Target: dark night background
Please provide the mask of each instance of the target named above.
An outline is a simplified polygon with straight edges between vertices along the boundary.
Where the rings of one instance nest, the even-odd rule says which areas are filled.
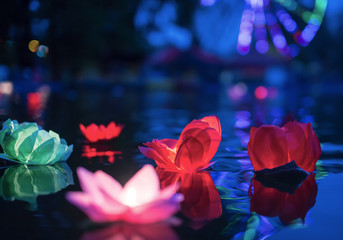
[[[31,168],[13,165],[0,159],[0,239],[107,239],[100,236],[106,228],[92,225],[81,211],[65,200],[65,192],[80,190],[75,168],[82,166],[93,172],[100,169],[108,173],[123,184],[144,164],[156,164],[139,153],[137,146],[152,139],[177,138],[185,126],[194,119],[214,114],[219,117],[223,131],[221,144],[213,160],[214,164],[209,171],[216,190],[220,193],[222,216],[200,223],[180,213],[176,215],[184,222],[179,226],[168,227],[166,238],[175,239],[338,239],[342,236],[343,166],[343,129],[342,124],[343,80],[343,1],[336,0],[73,0],[3,0],[0,4],[0,120],[16,119],[20,122],[36,122],[45,129],[57,132],[70,144],[74,144],[74,150],[66,165]],[[247,152],[250,128],[264,124],[282,125],[295,118],[298,122],[311,123],[321,143],[322,155],[317,164],[317,172],[308,179],[311,184],[302,187],[305,197],[290,197],[289,212],[294,221],[286,223],[279,219],[278,206],[263,215],[250,210],[251,199],[248,192],[254,173]],[[98,155],[89,157],[84,151],[89,144],[81,134],[79,124],[107,124],[112,121],[126,125],[121,135],[112,141],[95,145]],[[117,233],[112,239],[157,239],[140,233],[134,226],[117,224],[111,230]],[[261,13],[249,24],[252,10]],[[154,226],[146,226],[148,232],[155,233]],[[300,220],[298,212],[305,212],[306,218]],[[99,229],[97,238],[89,233]],[[309,40],[299,40],[302,32]],[[105,151],[115,151],[109,158]],[[124,234],[138,234],[130,238]],[[293,216],[291,209],[299,211]],[[255,201],[265,202],[263,198]]]

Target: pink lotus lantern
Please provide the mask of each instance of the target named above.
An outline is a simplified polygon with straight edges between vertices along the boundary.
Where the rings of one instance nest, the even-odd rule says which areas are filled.
[[[81,209],[93,222],[123,221],[136,224],[142,224],[153,223],[165,220],[169,218],[179,210],[179,204],[183,199],[183,195],[175,193],[179,189],[179,184],[174,184],[160,191],[160,183],[155,169],[150,165],[146,165],[136,173],[123,187],[114,179],[102,171],[92,173],[81,167],[77,169],[77,172],[83,192],[69,192],[66,196],[67,200]]]
[[[99,126],[93,123],[86,127],[82,124],[79,125],[81,131],[84,136],[91,142],[96,142],[100,140],[109,140],[118,137],[124,127],[124,125],[117,124],[114,122],[110,122],[108,126],[106,127],[103,125],[99,125]]]

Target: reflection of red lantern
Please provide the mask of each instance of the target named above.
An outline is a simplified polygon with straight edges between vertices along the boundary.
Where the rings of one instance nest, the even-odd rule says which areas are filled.
[[[167,139],[157,140],[155,139],[151,142],[144,143],[145,147],[140,146],[139,149],[145,157],[155,160],[159,168],[161,168],[167,171],[182,172],[187,172],[189,173],[205,169],[211,165],[210,161],[216,153],[221,140],[221,126],[218,117],[214,116],[209,116],[198,120],[194,120],[185,127],[178,140],[174,139]]]
[[[89,159],[96,157],[103,158],[103,157],[107,159],[109,163],[114,163],[116,156],[120,158],[121,154],[122,156],[122,151],[104,150],[98,149],[97,147],[89,145],[85,145],[83,148],[82,157],[86,157]]]
[[[311,123],[306,124],[295,121],[289,122],[281,128],[277,126],[269,125],[264,125],[258,128],[252,127],[250,133],[250,140],[248,144],[248,152],[255,171],[259,171],[265,169],[272,169],[294,161],[299,167],[308,172],[313,172],[316,167],[316,163],[321,154],[321,147],[318,139],[312,128]]]
[[[164,223],[148,224],[142,225],[138,225],[122,223],[116,223],[118,224],[113,224],[106,228],[101,229],[90,232],[86,232],[82,237],[82,240],[104,240],[108,239],[133,240],[162,240],[160,239],[167,240],[178,240],[178,237],[171,227]]]
[[[249,194],[251,198],[250,203],[251,205],[250,210],[264,216],[270,217],[274,217],[278,216],[283,223],[288,224],[294,220],[300,218],[304,220],[306,216],[308,211],[314,206],[316,200],[317,192],[317,185],[315,179],[315,174],[310,174],[304,181],[301,186],[297,188],[293,194],[281,191],[275,188],[267,187],[263,186],[263,184],[255,179],[252,180],[249,191]]]
[[[84,136],[91,142],[96,142],[100,140],[109,140],[118,137],[124,127],[123,125],[117,124],[114,122],[110,122],[106,128],[104,125],[99,125],[99,126],[93,123],[86,127],[82,124],[79,125],[81,131]]]
[[[220,217],[222,213],[222,209],[220,195],[209,173],[207,172],[185,173],[168,172],[161,169],[157,167],[157,172],[159,176],[161,183],[161,187],[164,188],[175,183],[180,182],[180,187],[179,192],[184,195],[184,200],[181,204],[181,210],[186,216],[195,221],[209,221]]]

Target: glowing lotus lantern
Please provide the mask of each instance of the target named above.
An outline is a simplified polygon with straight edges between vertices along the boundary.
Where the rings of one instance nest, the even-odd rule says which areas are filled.
[[[118,137],[124,127],[124,125],[117,124],[114,122],[110,122],[106,128],[103,124],[99,125],[99,126],[93,123],[86,127],[82,124],[79,125],[81,131],[84,136],[91,142],[96,142],[100,140],[109,140]]]
[[[264,125],[258,128],[252,127],[250,133],[250,140],[248,144],[248,153],[255,171],[259,171],[265,169],[273,169],[287,164],[293,161],[295,162],[297,166],[308,172],[313,172],[316,168],[316,163],[321,154],[321,150],[320,143],[312,128],[311,123],[305,124],[292,121],[281,127],[269,125]]]
[[[178,140],[174,139],[165,139],[159,140],[155,139],[151,142],[142,143],[145,147],[139,145],[139,149],[142,154],[148,158],[155,160],[159,168],[161,168],[167,171],[186,172],[193,172],[208,168],[213,163],[209,163],[215,154],[221,141],[221,128],[219,119],[215,116],[209,116],[198,120],[194,120],[185,127]]]
[[[137,172],[123,187],[114,179],[102,171],[97,171],[94,174],[83,168],[78,168],[77,172],[83,192],[69,192],[66,196],[67,200],[80,208],[93,222],[123,221],[136,224],[142,224],[153,223],[165,220],[169,218],[179,210],[179,204],[183,199],[183,195],[175,193],[179,187],[176,183],[160,191],[160,183],[155,169],[150,165],[145,165],[142,169]]]
[[[0,154],[0,157],[4,158],[8,160],[29,165],[40,165],[53,164],[60,161],[66,161],[73,150],[73,145],[68,146],[66,142],[63,138],[60,138],[58,134],[50,130],[49,132],[43,130],[35,123],[24,122],[20,124],[15,120],[8,119],[7,121],[3,123],[3,127],[0,133],[0,143],[5,154]]]

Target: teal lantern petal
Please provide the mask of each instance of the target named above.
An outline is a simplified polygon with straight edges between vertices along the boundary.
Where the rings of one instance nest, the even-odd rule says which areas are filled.
[[[65,140],[56,133],[50,130],[49,132],[43,130],[35,123],[30,123],[26,122],[19,124],[16,120],[12,121],[9,119],[3,123],[3,127],[0,133],[0,144],[3,148],[4,154],[0,154],[0,157],[13,161],[29,165],[40,165],[53,164],[60,161],[66,161],[73,149],[73,145],[68,146]]]

